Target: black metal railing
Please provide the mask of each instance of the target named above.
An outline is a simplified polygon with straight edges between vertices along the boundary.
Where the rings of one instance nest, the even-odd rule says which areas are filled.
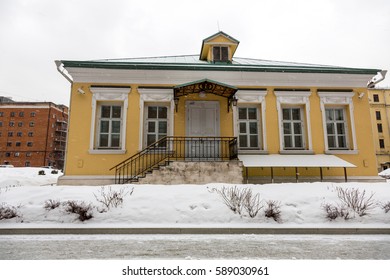
[[[166,165],[171,161],[225,161],[237,158],[237,137],[183,137],[167,136],[150,145],[141,151],[111,168],[110,170],[115,170],[115,184],[121,184],[135,182],[140,178],[145,177],[147,173],[151,173],[153,170]]]

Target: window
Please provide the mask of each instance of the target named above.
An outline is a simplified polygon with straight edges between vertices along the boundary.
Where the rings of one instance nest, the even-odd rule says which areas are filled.
[[[30,115],[30,117],[35,117],[36,116],[36,112],[31,112]]]
[[[24,117],[24,112],[19,112],[19,117]]]
[[[13,132],[8,132],[8,137],[13,137]]]
[[[373,94],[373,98],[374,102],[379,102],[379,95],[377,94]]]
[[[326,128],[328,144],[329,149],[347,149],[347,142],[345,113],[343,108],[327,108],[325,113],[326,117]]]
[[[378,133],[383,133],[383,129],[382,124],[378,123],[377,126]]]
[[[15,117],[15,112],[11,112],[10,115],[10,117]]]
[[[32,155],[32,153],[31,152],[27,152],[26,155],[26,157],[31,157]]]
[[[379,143],[380,149],[384,149],[385,147],[384,139],[379,139]]]
[[[4,126],[3,125],[3,122],[0,121],[0,127]]]
[[[303,124],[301,108],[283,108],[282,113],[283,137],[284,149],[288,150],[289,149],[303,149],[305,144],[304,143]]]
[[[12,120],[10,123],[9,121],[9,126],[12,127],[16,126],[15,125],[15,124]]]
[[[14,155],[14,157],[19,157],[20,155],[20,153],[19,152],[15,152]]]
[[[30,127],[34,127],[35,123],[34,122],[30,122],[29,125]]]
[[[34,146],[33,145],[33,142],[27,142],[27,146],[30,147]]]
[[[89,154],[125,154],[126,134],[126,125],[128,105],[128,97],[131,90],[129,87],[117,88],[90,87],[92,94],[92,118],[90,130]],[[60,129],[66,129],[66,125]]]
[[[12,146],[12,142],[7,142],[7,147],[11,147]]]
[[[22,127],[23,126],[23,122],[18,122],[18,127]]]
[[[33,137],[33,132],[28,132],[28,137]]]
[[[98,141],[97,145],[99,149],[119,149],[121,146],[121,137],[122,115],[122,107],[119,105],[102,105],[98,108],[100,109],[98,121],[98,137],[97,141]]]
[[[147,106],[146,119],[146,123],[147,127],[146,132],[146,147],[153,143],[166,136],[167,136],[168,122],[168,108],[165,106]]]
[[[330,91],[328,92],[318,92],[318,96],[320,97],[320,103],[322,115],[323,131],[324,135],[325,153],[328,154],[358,154],[358,149],[355,125],[353,96],[355,96],[355,92]]]
[[[21,145],[21,142],[17,142],[14,144],[18,147],[22,146]]]
[[[280,153],[289,154],[309,154],[313,153],[313,148],[311,132],[310,105],[310,101],[311,91],[289,90],[275,90],[274,92],[277,98],[278,124],[279,129]]]
[[[259,113],[257,107],[238,107],[238,123],[239,149],[259,149],[259,122],[260,124],[259,117]]]
[[[214,62],[225,62],[229,61],[228,51],[228,47],[218,46],[214,46],[213,49],[213,58]]]
[[[381,112],[380,111],[376,111],[376,120],[381,120]]]
[[[22,137],[22,132],[17,132],[17,137]]]
[[[25,163],[25,167],[30,167],[31,165],[29,161],[26,161]]]
[[[10,157],[11,155],[11,153],[10,152],[6,152],[5,155],[5,157]]]
[[[0,117],[3,117],[4,116],[4,112],[0,112]]]

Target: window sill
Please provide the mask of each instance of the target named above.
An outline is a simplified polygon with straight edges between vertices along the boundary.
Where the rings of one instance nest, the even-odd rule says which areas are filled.
[[[325,150],[325,154],[349,154],[351,155],[358,154],[358,150]]]
[[[260,154],[268,154],[270,153],[266,150],[243,150],[239,149],[238,152],[238,154],[245,155]]]
[[[110,149],[105,150],[101,150],[93,149],[94,150],[89,150],[89,154],[125,154],[126,152],[126,150],[108,150]]]
[[[282,154],[289,155],[289,154],[294,155],[306,154],[313,155],[314,153],[314,151],[312,150],[283,150],[278,153]]]

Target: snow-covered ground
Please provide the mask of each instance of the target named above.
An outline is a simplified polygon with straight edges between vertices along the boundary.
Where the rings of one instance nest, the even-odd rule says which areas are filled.
[[[124,197],[123,204],[116,208],[112,207],[106,211],[101,211],[105,208],[98,200],[102,199],[102,186],[56,186],[56,179],[62,174],[52,174],[46,169],[46,175],[38,175],[39,168],[0,168],[0,206],[16,207],[19,217],[0,220],[0,228],[21,227],[200,227],[383,227],[390,228],[390,212],[386,213],[382,206],[390,201],[390,183],[296,183],[253,185],[232,185],[226,184],[188,185],[120,185],[104,186],[104,192],[114,191],[127,193]],[[281,218],[278,223],[271,218],[266,218],[262,209],[255,218],[250,218],[244,209],[241,215],[233,212],[224,204],[222,198],[215,191],[224,188],[251,188],[254,195],[259,193],[263,204],[269,200],[280,202]],[[361,217],[357,215],[353,218],[347,220],[340,218],[330,221],[326,217],[323,205],[327,203],[337,205],[341,202],[337,196],[336,187],[359,189],[361,194],[364,190],[367,198],[372,194],[375,201],[374,208],[368,211],[366,215]],[[46,210],[44,206],[46,201],[51,199],[63,203],[69,201],[85,202],[92,205],[92,218],[83,222],[77,219],[77,215],[66,213],[64,205],[52,210]]]
[[[380,176],[389,180],[390,180],[390,168],[385,170],[384,170],[377,174]]]

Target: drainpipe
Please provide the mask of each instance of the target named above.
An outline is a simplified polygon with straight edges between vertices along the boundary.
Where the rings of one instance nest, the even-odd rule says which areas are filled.
[[[58,60],[55,60],[55,63],[57,67],[58,72],[67,80],[71,83],[71,88],[72,90],[73,82],[72,77],[66,72],[62,62]],[[65,176],[66,171],[65,167],[66,165],[65,164],[67,157],[68,140],[69,130],[69,124],[71,111],[69,106],[68,113],[68,115],[66,133],[66,137],[64,157],[63,173]],[[72,102],[72,94],[70,94],[70,105]]]
[[[55,63],[57,67],[58,72],[63,76],[72,84],[73,84],[73,81],[70,75],[66,73],[65,72],[65,68],[63,66],[62,62],[58,60],[55,60]]]
[[[387,70],[383,70],[379,72],[378,71],[378,74],[372,78],[367,84],[367,88],[374,88],[375,86],[375,85],[384,80],[387,73]],[[380,77],[377,77],[377,76],[379,73]]]

